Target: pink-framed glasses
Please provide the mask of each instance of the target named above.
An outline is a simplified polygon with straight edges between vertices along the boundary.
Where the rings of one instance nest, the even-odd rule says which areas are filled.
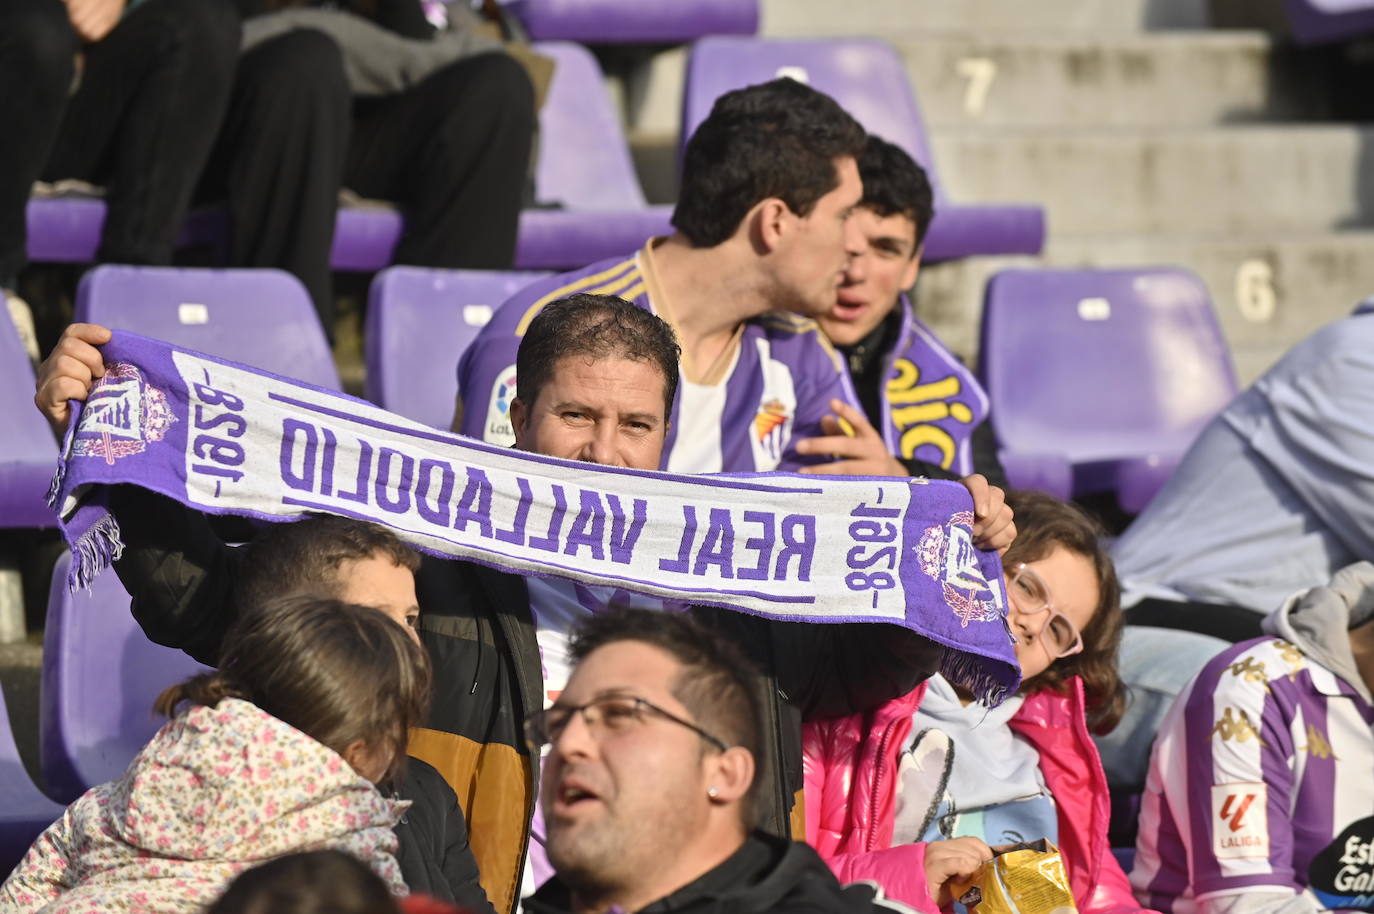
[[[1009,608],[1024,615],[1037,615],[1048,611],[1049,615],[1040,633],[1040,639],[1051,660],[1057,659],[1081,652],[1083,648],[1081,633],[1071,620],[1053,606],[1048,585],[1038,574],[1024,563],[1019,563],[1009,578]]]

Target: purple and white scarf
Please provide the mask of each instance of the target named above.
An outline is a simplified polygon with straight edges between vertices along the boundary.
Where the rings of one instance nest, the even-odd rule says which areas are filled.
[[[117,332],[103,350],[107,370],[71,423],[50,497],[74,553],[72,587],[86,584],[122,550],[117,524],[105,508],[102,486],[134,483],[200,511],[284,522],[318,511],[384,524],[417,549],[521,574],[558,576],[586,584],[618,586],[671,600],[724,607],[784,621],[896,623],[946,647],[943,673],[990,703],[1015,690],[1019,677],[1004,619],[1005,596],[999,558],[972,545],[970,496],[960,484],[914,479],[770,474],[691,476],[601,466],[506,449],[428,428],[360,400],[125,332]]]
[[[902,317],[898,341],[886,355],[887,365],[884,376],[882,433],[890,451],[902,458],[923,460],[965,477],[975,471],[971,446],[972,433],[986,418],[989,411],[989,398],[973,374],[914,315],[910,302],[904,294],[897,306]]]

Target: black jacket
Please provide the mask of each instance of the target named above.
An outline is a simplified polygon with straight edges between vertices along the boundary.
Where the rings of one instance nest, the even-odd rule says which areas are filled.
[[[403,780],[395,792],[400,798],[412,800],[412,804],[394,830],[399,842],[397,857],[402,875],[411,891],[456,904],[472,914],[496,914],[480,883],[478,869],[470,846],[466,822],[455,793],[433,767],[419,759],[407,759]]]
[[[842,887],[824,862],[810,846],[757,832],[723,863],[672,894],[630,914],[865,914],[894,909],[875,902],[875,892],[868,886]],[[571,914],[569,891],[555,875],[522,905],[526,914]]]
[[[525,578],[472,563],[425,556],[417,579],[421,638],[431,656],[434,684],[429,726],[412,731],[408,753],[433,765],[454,790],[464,811],[483,888],[499,914],[512,910],[517,899],[537,786],[538,757],[530,752],[523,735],[524,716],[543,706],[543,678]],[[883,623],[827,625],[777,622],[733,611],[697,608],[697,619],[731,637],[764,672],[760,684],[768,745],[761,760],[758,805],[761,826],[774,834],[803,836],[801,717],[841,716],[873,708],[910,691],[940,666],[941,648],[905,629]],[[132,595],[134,616],[152,641],[178,647],[211,663],[234,616],[234,584],[241,555],[214,535],[205,517],[169,499],[141,490],[120,486],[112,503],[127,548],[115,568]]]

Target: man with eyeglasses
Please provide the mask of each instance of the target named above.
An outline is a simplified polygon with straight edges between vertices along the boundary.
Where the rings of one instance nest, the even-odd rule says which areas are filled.
[[[842,887],[810,846],[755,831],[757,768],[764,742],[761,709],[749,663],[734,644],[695,622],[690,615],[624,609],[587,617],[573,632],[569,650],[575,666],[567,687],[552,706],[528,716],[527,728],[532,744],[548,747],[541,791],[548,829],[547,851],[556,874],[523,904],[528,914],[603,914],[610,911],[731,911],[740,914],[769,911],[868,912],[878,907],[871,886]]]

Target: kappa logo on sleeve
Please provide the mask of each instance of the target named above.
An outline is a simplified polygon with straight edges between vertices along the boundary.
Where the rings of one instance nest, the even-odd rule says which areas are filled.
[[[1235,858],[1264,858],[1269,856],[1269,839],[1267,825],[1267,787],[1263,782],[1213,785],[1211,790],[1213,849],[1214,856],[1220,859]]]

